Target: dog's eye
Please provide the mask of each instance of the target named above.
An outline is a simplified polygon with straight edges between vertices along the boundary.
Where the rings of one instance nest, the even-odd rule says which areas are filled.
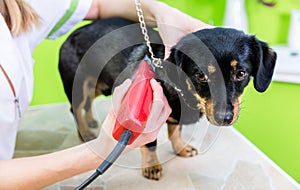
[[[199,81],[205,83],[207,82],[208,78],[204,73],[196,73],[196,76]]]
[[[235,76],[235,80],[240,81],[244,80],[244,79],[247,75],[246,71],[240,70],[241,71],[237,71]]]

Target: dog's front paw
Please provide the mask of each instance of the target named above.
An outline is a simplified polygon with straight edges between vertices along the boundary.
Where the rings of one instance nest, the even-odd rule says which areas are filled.
[[[174,148],[174,150],[178,156],[185,157],[192,157],[197,155],[198,153],[197,149],[196,149],[189,145],[184,145],[186,146],[178,147]]]
[[[142,160],[142,174],[145,178],[153,180],[159,180],[162,176],[162,167],[157,157],[156,151],[152,150],[151,150],[145,146],[143,146],[142,148],[141,146]]]
[[[142,170],[142,175],[148,179],[155,180],[159,180],[162,176],[162,170],[163,170],[161,165],[159,164],[156,165],[147,167],[143,167]]]

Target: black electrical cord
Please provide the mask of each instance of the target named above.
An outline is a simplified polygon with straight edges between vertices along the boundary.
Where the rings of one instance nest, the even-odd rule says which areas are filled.
[[[96,170],[92,175],[79,186],[75,189],[77,190],[81,190],[88,186],[89,184],[95,180],[98,176],[103,174],[112,164],[120,155],[123,151],[127,145],[132,135],[132,132],[129,130],[125,130],[122,134],[120,139],[115,147],[109,155]]]

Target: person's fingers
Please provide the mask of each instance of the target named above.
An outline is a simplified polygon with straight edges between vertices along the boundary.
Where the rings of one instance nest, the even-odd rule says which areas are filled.
[[[131,84],[132,81],[130,79],[126,79],[122,84],[115,88],[113,94],[112,99],[112,103],[113,109],[115,113],[119,113],[118,112],[120,108],[121,103],[124,97],[127,92],[128,89]]]
[[[112,99],[112,104],[110,108],[109,109],[108,114],[103,122],[102,127],[103,132],[104,132],[108,135],[110,135],[113,129],[113,127],[115,123],[118,111],[119,111],[122,100],[124,97],[131,83],[131,81],[130,79],[126,79],[122,84],[115,88]]]
[[[153,132],[160,129],[163,124],[164,123],[171,112],[171,109],[164,95],[163,90],[159,83],[154,79],[150,79],[152,80],[150,81],[153,91],[153,102],[151,107],[151,111],[149,117],[148,117],[146,126],[143,132],[144,134]]]
[[[147,120],[147,122],[144,130],[143,131],[144,134],[148,133],[152,133],[154,131],[159,130],[159,129],[163,123],[160,118],[161,115],[165,115],[164,110],[164,103],[163,105],[162,101],[154,101],[152,105],[150,114]]]
[[[159,82],[158,83],[155,79],[151,79],[150,82],[153,92],[153,101],[157,100],[161,100],[164,95],[163,90]]]
[[[150,117],[149,121],[146,126],[146,130],[149,132],[156,130],[162,126],[165,123],[171,112],[171,109],[167,103],[163,104],[160,103],[162,102],[154,102],[154,110],[152,113],[153,117]]]
[[[150,82],[152,88],[154,93],[153,94],[153,100],[154,102],[158,101],[162,101],[166,112],[169,114],[170,114],[172,110],[171,109],[165,96],[162,88],[160,84],[161,83],[158,83],[155,79],[151,79]],[[160,105],[159,103],[158,106]]]

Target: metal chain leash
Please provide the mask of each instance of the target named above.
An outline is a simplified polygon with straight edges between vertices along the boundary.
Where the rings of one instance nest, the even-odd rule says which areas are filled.
[[[135,0],[136,9],[138,17],[140,23],[140,27],[144,36],[144,38],[146,42],[147,48],[148,46],[148,51],[150,52],[152,61],[154,66],[158,68],[163,68],[161,59],[159,58],[155,58],[153,53],[152,48],[150,44],[150,41],[146,25],[145,20],[143,14],[141,0]],[[181,96],[183,97],[184,96],[182,90],[175,85],[172,81],[168,80],[169,82],[180,95]],[[189,105],[188,103],[187,105]]]
[[[143,14],[141,0],[135,0],[136,9],[140,24],[140,27],[144,36],[144,38],[146,42],[146,44],[151,55],[152,61],[154,66],[159,68],[163,68],[161,59],[159,58],[155,58],[152,49],[151,45],[150,47],[150,42],[147,29],[146,27],[145,20]],[[175,83],[168,79],[167,75],[165,72],[165,70],[163,70],[164,72],[165,79],[179,94],[183,99],[183,100],[188,107],[193,110],[197,110],[199,108],[195,108],[189,104],[185,97],[183,92]]]
[[[140,27],[142,31],[142,33],[146,42],[146,44],[150,53],[153,64],[156,67],[163,68],[161,59],[160,58],[156,58],[154,55],[152,48],[150,44],[151,44],[148,33],[146,25],[144,16],[143,15],[141,0],[135,0],[136,9],[140,25]]]
[[[146,42],[147,48],[148,46],[148,51],[150,52],[152,61],[154,66],[159,68],[163,68],[161,59],[159,58],[155,58],[153,53],[152,48],[150,44],[150,41],[146,25],[145,20],[143,14],[141,0],[135,0],[136,9],[138,17],[140,23],[140,27],[144,36],[144,38]],[[182,90],[175,85],[176,84],[169,80],[168,79],[169,84],[174,87],[175,90],[179,93],[181,97],[184,97],[184,94]],[[196,108],[192,108],[188,103],[186,103],[191,109],[195,109]],[[165,75],[166,76],[166,73],[164,73]],[[186,102],[185,98],[184,101]],[[167,78],[169,78],[168,77],[164,77]]]

